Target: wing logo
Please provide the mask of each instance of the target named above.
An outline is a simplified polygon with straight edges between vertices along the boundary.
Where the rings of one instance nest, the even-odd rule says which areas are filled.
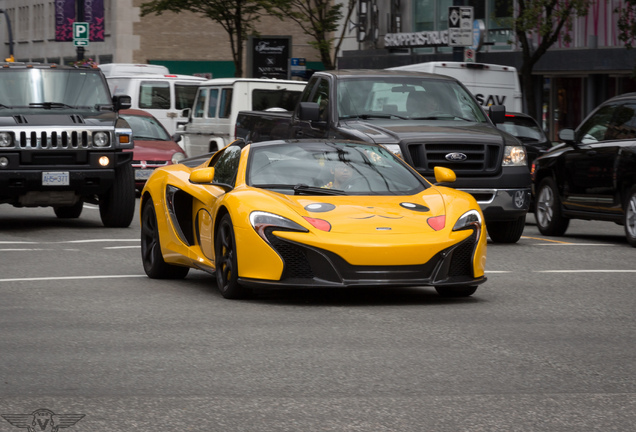
[[[47,409],[39,409],[30,414],[3,414],[0,416],[15,427],[26,429],[30,432],[58,432],[59,429],[70,427],[74,425],[86,415],[82,414],[56,414]]]

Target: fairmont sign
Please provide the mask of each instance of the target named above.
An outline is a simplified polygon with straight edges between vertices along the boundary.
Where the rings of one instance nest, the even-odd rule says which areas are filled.
[[[424,31],[412,33],[389,33],[384,36],[384,44],[385,48],[396,47],[425,47],[448,46],[449,42],[448,30],[444,30],[440,31]]]

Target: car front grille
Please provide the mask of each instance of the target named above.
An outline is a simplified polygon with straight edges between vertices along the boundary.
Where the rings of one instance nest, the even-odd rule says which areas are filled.
[[[75,130],[71,131],[63,130],[47,130],[45,131],[23,131],[15,134],[16,147],[25,150],[63,150],[68,149],[72,150],[97,148],[93,146],[93,132],[85,130]],[[105,147],[99,147],[99,149],[107,149],[112,147],[112,143]]]
[[[497,145],[491,145],[483,143],[410,143],[407,145],[412,164],[412,166],[424,175],[433,174],[434,167],[438,166],[448,168],[454,170],[457,174],[474,175],[486,175],[491,174],[499,169],[499,161],[501,157],[501,147]],[[465,155],[465,160],[448,160],[447,156],[454,153],[459,153]]]

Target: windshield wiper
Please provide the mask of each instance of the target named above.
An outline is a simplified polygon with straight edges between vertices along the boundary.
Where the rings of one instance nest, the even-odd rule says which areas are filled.
[[[307,194],[308,195],[314,194],[319,195],[347,195],[343,190],[323,188],[319,187],[315,187],[300,183],[295,185],[287,184],[254,184],[251,186],[266,189],[285,189],[294,190],[294,194],[297,195]]]
[[[32,107],[42,107],[46,109],[57,108],[76,108],[73,106],[69,105],[65,103],[57,102],[39,102],[35,103],[30,103],[29,106]]]
[[[5,105],[4,104],[0,104],[0,108],[5,108],[10,109],[13,107]]]

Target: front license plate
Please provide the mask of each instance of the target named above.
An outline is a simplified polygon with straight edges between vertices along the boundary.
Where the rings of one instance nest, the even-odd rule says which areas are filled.
[[[138,169],[136,170],[135,171],[135,180],[147,180],[150,176],[153,173],[154,169]]]
[[[69,172],[42,172],[42,186],[66,186],[70,184],[69,178]]]

